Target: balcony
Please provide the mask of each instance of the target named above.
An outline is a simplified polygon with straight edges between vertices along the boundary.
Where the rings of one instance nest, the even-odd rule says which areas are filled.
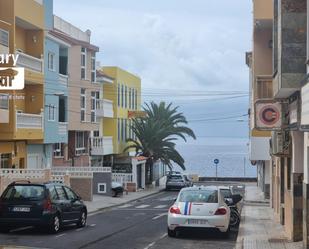
[[[254,0],[253,3],[254,15],[254,19],[257,20],[272,20],[273,18],[273,1],[265,0]]]
[[[43,116],[43,114],[35,114],[23,113],[17,112],[16,115],[16,129],[39,129],[43,130],[44,121]]]
[[[59,74],[59,83],[65,86],[68,86],[68,76],[67,75]]]
[[[96,113],[97,117],[103,117],[112,118],[114,117],[113,106],[113,101],[105,99],[100,99],[96,100]]]
[[[0,94],[0,123],[9,123],[9,96],[6,94]]]
[[[104,155],[114,154],[112,153],[114,153],[113,148],[113,137],[105,137],[104,135],[103,139]]]
[[[104,154],[104,148],[103,141],[103,137],[90,137],[91,154],[92,155],[99,156],[103,156]]]
[[[59,122],[58,125],[58,131],[59,135],[66,135],[68,130],[68,123],[64,122]]]
[[[256,85],[255,94],[256,100],[261,99],[269,99],[273,98],[273,84],[272,76],[257,76],[256,79]]]
[[[34,71],[38,73],[43,73],[43,60],[21,52],[20,51],[16,51],[16,54],[19,55],[18,61],[17,62],[17,66],[19,67],[23,67],[30,70]]]

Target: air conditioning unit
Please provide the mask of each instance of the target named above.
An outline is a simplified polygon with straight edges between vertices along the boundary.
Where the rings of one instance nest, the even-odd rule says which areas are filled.
[[[270,154],[275,156],[282,157],[288,156],[290,151],[290,142],[289,133],[284,131],[279,131],[281,132],[272,132],[270,152]]]

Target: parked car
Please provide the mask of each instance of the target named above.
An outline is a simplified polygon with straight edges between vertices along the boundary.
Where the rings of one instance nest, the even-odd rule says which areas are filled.
[[[185,179],[186,187],[192,187],[193,185],[193,183],[187,175],[183,175],[184,181]]]
[[[206,228],[216,229],[225,234],[226,235],[230,234],[229,233],[230,210],[224,200],[217,186],[201,186],[199,187],[191,187],[182,189],[179,194],[175,202],[168,212],[168,236],[175,237],[178,231],[186,229]]]
[[[75,223],[79,227],[83,227],[86,225],[87,217],[87,208],[81,199],[71,188],[59,183],[48,183],[40,184],[28,182],[13,182],[4,191],[0,198],[0,230],[3,232],[8,232],[11,228],[26,226],[35,226],[47,228],[51,233],[57,233],[63,225],[71,224]]]
[[[124,190],[124,188],[121,183],[116,182],[112,182],[112,195],[113,197],[117,197],[119,194],[123,194]]]
[[[170,175],[167,177],[166,184],[166,190],[177,190],[181,189],[185,187],[187,187],[186,182],[183,176],[178,174],[174,175]]]

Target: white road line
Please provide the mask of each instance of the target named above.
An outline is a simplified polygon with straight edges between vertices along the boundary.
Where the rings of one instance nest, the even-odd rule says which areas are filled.
[[[155,245],[155,242],[153,242],[151,243],[147,246],[143,249],[148,249]]]
[[[90,227],[95,227],[97,225],[95,224],[91,224]]]
[[[157,209],[161,209],[167,207],[167,205],[159,205],[153,208]]]
[[[54,237],[58,238],[63,236],[67,234],[65,233],[61,234],[60,234]]]
[[[167,215],[166,211],[165,213],[162,213],[152,218],[152,220],[155,220]]]
[[[132,207],[134,205],[130,204],[124,204],[124,205],[117,207],[119,208],[123,208]]]
[[[27,230],[33,228],[32,226],[26,226],[28,227],[17,228],[19,229],[10,230],[10,232],[17,232]]]
[[[150,206],[151,205],[139,205],[141,206],[136,206],[136,208],[141,209],[142,208],[146,208]]]
[[[145,249],[149,249],[155,245],[156,243],[157,242],[167,236],[167,233],[164,233],[163,235],[159,237],[159,239],[151,243],[144,248]]]
[[[167,233],[164,234],[159,238],[162,239],[167,236]]]
[[[83,230],[85,228],[79,228],[74,231],[77,231],[78,232]]]

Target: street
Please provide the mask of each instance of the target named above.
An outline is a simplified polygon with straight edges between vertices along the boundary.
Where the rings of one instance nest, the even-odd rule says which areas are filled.
[[[0,234],[0,245],[12,245],[42,248],[73,249],[81,248],[132,249],[167,249],[203,248],[226,249],[234,247],[237,236],[237,230],[232,230],[228,239],[222,237],[219,233],[213,232],[198,232],[182,234],[177,238],[169,238],[166,233],[167,225],[167,212],[178,192],[162,192],[158,194],[95,214],[88,216],[88,227],[77,229],[74,227],[65,227],[57,235],[51,235],[46,232],[30,228],[12,231],[8,234]]]

